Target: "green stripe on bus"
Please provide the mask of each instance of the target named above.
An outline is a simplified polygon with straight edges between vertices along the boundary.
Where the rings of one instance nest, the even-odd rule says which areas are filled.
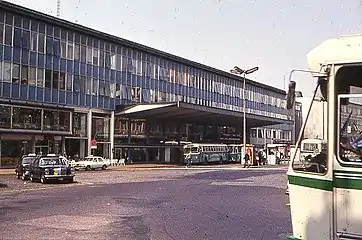
[[[336,177],[334,180],[334,187],[338,188],[349,189],[362,190],[362,179],[343,178],[340,178]]]
[[[339,170],[335,170],[334,173],[343,174],[353,174],[360,175],[362,178],[362,172],[353,171]]]
[[[302,240],[302,239],[294,237],[295,236],[288,236],[287,240]]]
[[[305,177],[288,175],[288,180],[289,184],[307,187],[317,189],[328,191],[332,191],[333,189],[333,183],[332,181],[317,179],[309,178]]]

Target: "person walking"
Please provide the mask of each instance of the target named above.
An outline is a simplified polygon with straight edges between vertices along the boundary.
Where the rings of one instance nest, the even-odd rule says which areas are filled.
[[[244,168],[249,168],[250,167],[249,160],[250,162],[250,157],[248,153],[246,153],[244,157]]]

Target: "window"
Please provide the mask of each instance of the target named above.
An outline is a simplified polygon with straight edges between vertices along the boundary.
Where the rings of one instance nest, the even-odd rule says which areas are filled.
[[[20,66],[17,64],[13,64],[12,71],[12,82],[15,83],[19,83],[20,73]]]
[[[29,67],[29,76],[28,81],[29,85],[36,85],[36,68],[32,67]]]
[[[4,29],[4,25],[2,24],[0,24],[0,44],[3,44],[3,40],[4,34],[3,35]]]
[[[92,64],[92,47],[87,47],[86,54],[86,62],[90,64]]]
[[[74,59],[76,60],[80,60],[80,45],[76,43],[75,42],[74,51]]]
[[[85,93],[86,91],[86,77],[81,76],[79,79],[79,86],[80,92]]]
[[[10,106],[0,105],[0,128],[3,129],[10,129],[11,127],[11,108]]]
[[[72,74],[66,74],[66,90],[71,92],[72,90],[73,92],[72,85],[73,81],[72,80]]]
[[[92,90],[92,79],[91,77],[87,77],[86,80],[86,94],[91,94]]]
[[[93,49],[93,64],[98,66],[99,53],[98,49],[94,48]]]
[[[50,70],[45,70],[45,87],[50,88],[51,88],[52,82],[52,71]]]
[[[93,79],[92,94],[94,95],[98,95],[98,90],[99,86],[98,83],[98,79],[94,78]]]
[[[3,73],[3,81],[6,82],[10,82],[12,81],[11,76],[11,72],[12,68],[11,67],[11,63],[6,62],[2,63],[4,64],[3,67],[4,72]]]
[[[53,71],[53,84],[52,88],[54,89],[58,89],[59,87],[59,72],[57,71]]]
[[[59,74],[59,86],[60,90],[65,90],[66,86],[65,77],[65,73],[61,72]]]
[[[86,47],[82,45],[80,47],[80,58],[81,62],[86,62]]]
[[[65,59],[67,55],[66,50],[67,52],[67,45],[65,41],[61,41],[61,57]]]
[[[116,68],[116,54],[113,53],[112,52],[110,57],[112,58],[110,58],[111,62],[111,69],[115,70]]]
[[[45,52],[45,35],[43,34],[38,34],[38,52],[43,53]]]
[[[37,69],[37,86],[40,87],[44,87],[44,69]]]
[[[73,43],[67,43],[67,59],[72,60],[73,60]]]
[[[10,45],[11,47],[12,43],[12,33],[13,29],[12,26],[5,25],[5,42],[4,40],[5,45]]]
[[[37,51],[38,49],[38,43],[37,45],[38,39],[38,33],[36,32],[31,32],[31,48],[29,48],[33,51]]]
[[[28,108],[14,107],[13,106],[12,123],[13,123],[12,127],[15,129],[38,130],[41,130],[41,109]]]
[[[28,83],[28,66],[22,65],[21,68],[21,84],[23,85],[27,85]]]

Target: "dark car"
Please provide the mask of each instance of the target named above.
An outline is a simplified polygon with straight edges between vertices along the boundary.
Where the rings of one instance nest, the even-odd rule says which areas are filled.
[[[64,157],[52,154],[47,154],[49,155],[40,156],[33,161],[30,166],[30,180],[33,182],[37,180],[44,184],[51,180],[56,180],[69,182],[73,182],[75,174],[74,173],[74,168],[70,167],[68,163]]]
[[[32,161],[34,161],[36,158],[36,154],[31,153],[31,154],[26,155],[22,156],[21,160],[20,160],[19,164],[17,164],[15,171],[16,174],[18,179],[21,178],[24,180],[25,180],[30,176],[29,173],[29,167]]]

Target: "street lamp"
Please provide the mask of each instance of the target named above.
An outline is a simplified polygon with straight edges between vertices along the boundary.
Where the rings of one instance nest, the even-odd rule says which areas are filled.
[[[246,153],[246,75],[250,74],[258,70],[259,68],[260,67],[255,67],[245,70],[240,69],[239,67],[235,66],[234,69],[230,70],[230,72],[235,74],[242,75],[243,75],[243,147],[244,157]],[[240,161],[242,165],[242,155],[240,152]]]

